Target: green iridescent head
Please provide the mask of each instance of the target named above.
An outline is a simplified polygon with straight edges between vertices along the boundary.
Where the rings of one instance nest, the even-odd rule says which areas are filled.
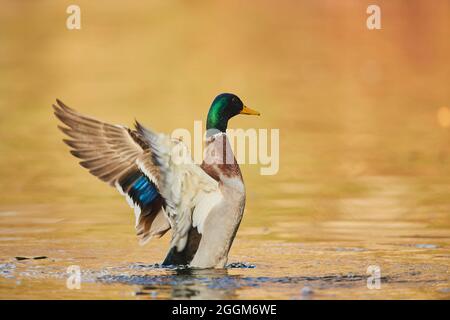
[[[238,96],[230,93],[224,93],[217,96],[212,103],[212,104],[208,112],[206,130],[217,130],[223,132],[225,132],[227,128],[228,120],[233,117],[239,114],[256,115],[260,115],[260,113],[245,106]]]

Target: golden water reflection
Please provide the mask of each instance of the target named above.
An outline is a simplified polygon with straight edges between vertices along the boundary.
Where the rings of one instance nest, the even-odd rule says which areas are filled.
[[[334,1],[261,1],[257,6],[241,1],[180,3],[128,1],[126,6],[120,1],[103,2],[77,1],[82,10],[82,30],[69,32],[65,27],[65,4],[52,1],[3,1],[0,16],[0,188],[0,298],[100,298],[123,299],[207,298],[228,299],[449,298],[450,232],[450,134],[448,123],[449,106],[450,4],[446,1],[378,1],[382,9],[382,31],[368,31],[365,26],[365,3],[356,0],[338,4]],[[162,262],[169,239],[161,239],[140,248],[133,231],[133,214],[119,194],[81,169],[63,144],[50,107],[56,97],[82,112],[110,122],[131,125],[135,117],[156,131],[169,132],[176,128],[192,128],[194,120],[204,120],[211,98],[223,91],[234,91],[247,103],[262,112],[262,118],[240,117],[229,122],[232,127],[280,128],[280,172],[274,176],[259,176],[259,166],[242,166],[248,192],[246,212],[230,255],[230,262],[244,262],[257,267],[189,274],[155,268],[135,269],[132,265]],[[84,280],[80,291],[66,288],[67,266],[80,265]],[[367,269],[371,265],[381,266],[382,289],[373,291],[366,287]],[[44,259],[18,260],[14,257],[48,257]]]

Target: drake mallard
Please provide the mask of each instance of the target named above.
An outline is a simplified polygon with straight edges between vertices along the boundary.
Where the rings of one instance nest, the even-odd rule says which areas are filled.
[[[226,133],[228,120],[238,114],[259,115],[259,113],[245,106],[235,94],[223,93],[215,98],[208,112],[205,143],[205,156],[201,165],[195,164],[182,141],[173,139],[164,134],[157,134],[146,128],[136,121],[134,130],[121,125],[113,125],[85,116],[70,108],[59,100],[53,106],[55,115],[67,126],[58,126],[70,139],[62,140],[71,148],[70,153],[81,160],[80,164],[92,174],[115,188],[125,197],[135,213],[135,228],[141,244],[147,243],[150,239],[163,236],[168,230],[172,229],[170,248],[162,265],[186,265],[197,268],[223,268],[227,262],[228,254],[242,218],[246,199],[244,183],[240,169],[232,152]]]

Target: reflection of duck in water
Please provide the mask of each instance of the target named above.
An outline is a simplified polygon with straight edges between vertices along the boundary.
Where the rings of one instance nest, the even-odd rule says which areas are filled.
[[[163,264],[181,264],[199,268],[224,267],[227,261],[228,253],[240,223],[245,205],[245,189],[240,169],[231,150],[226,134],[228,120],[238,114],[260,115],[259,113],[244,106],[241,100],[233,94],[221,94],[215,98],[208,113],[207,122],[206,156],[201,166],[195,164],[188,153],[184,144],[165,135],[152,132],[136,122],[136,129],[132,130],[123,126],[109,124],[81,115],[58,100],[55,108],[55,115],[68,127],[59,127],[71,139],[63,141],[72,148],[71,154],[83,160],[79,163],[97,177],[115,187],[125,196],[135,211],[137,233],[142,244],[154,237],[160,237],[172,228],[172,238],[169,251]]]
[[[139,286],[135,293],[137,295],[150,298],[165,299],[169,298],[174,299],[237,299],[236,290],[239,287],[236,279],[229,277],[227,269],[181,269],[175,271],[174,275],[168,276],[167,283],[161,283],[161,276],[153,284],[150,278],[147,284]]]

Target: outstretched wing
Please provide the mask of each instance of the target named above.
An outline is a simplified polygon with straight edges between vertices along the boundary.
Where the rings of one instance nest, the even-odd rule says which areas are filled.
[[[196,227],[198,232],[202,234],[204,223],[211,209],[219,203],[222,199],[222,193],[220,192],[218,182],[211,177],[205,172],[198,165],[194,163],[186,146],[182,141],[172,139],[163,134],[156,134],[136,122],[136,128],[138,133],[145,141],[150,148],[145,152],[151,153],[153,164],[158,167],[159,173],[158,185],[160,193],[166,201],[166,212],[170,221],[173,231],[171,246],[176,247],[178,251],[182,251],[186,244],[189,230],[193,227]],[[145,155],[138,157],[137,164],[144,172],[147,167],[150,157]]]
[[[122,126],[105,123],[80,114],[57,99],[57,105],[53,105],[56,115],[66,126],[58,126],[70,139],[62,140],[72,148],[71,153],[76,157],[81,159],[80,165],[88,169],[90,173],[118,189],[127,199],[130,205],[135,210],[136,222],[136,230],[141,242],[144,243],[153,237],[161,237],[170,227],[163,208],[164,200],[158,191],[157,185],[158,175],[158,169],[153,163],[149,145],[140,137],[139,133]],[[145,154],[148,158],[145,164],[145,172],[138,167],[137,160]]]
[[[114,186],[124,195],[135,210],[137,231],[142,243],[154,236],[162,236],[169,228],[173,229],[171,245],[181,252],[186,245],[189,231],[194,226],[199,233],[203,233],[203,225],[211,209],[222,200],[222,194],[219,189],[218,183],[194,163],[184,143],[162,134],[156,134],[136,123],[136,131],[122,126],[108,124],[82,115],[57,100],[58,106],[54,106],[56,115],[67,127],[59,128],[72,139],[63,141],[72,148],[71,153],[82,160],[80,164],[100,179]]]

